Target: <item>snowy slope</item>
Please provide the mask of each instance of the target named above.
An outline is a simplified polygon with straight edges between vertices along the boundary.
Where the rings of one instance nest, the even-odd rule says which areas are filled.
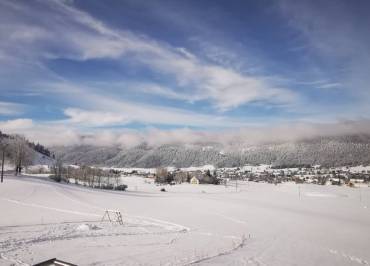
[[[287,183],[276,186],[258,183],[240,183],[239,190],[211,185],[185,185],[167,186],[165,193],[159,191],[160,187],[144,182],[142,178],[128,177],[129,190],[125,192],[109,192],[21,177],[15,178],[7,177],[4,183],[0,185],[0,265],[28,265],[54,257],[81,265],[188,265],[192,263],[202,265],[370,265],[370,256],[368,250],[370,222],[370,190],[331,186],[300,185],[300,198],[297,185]],[[105,209],[113,209],[122,211],[124,222],[123,226],[99,222]]]
[[[54,159],[45,155],[42,154],[36,151],[34,152],[33,165],[52,165],[54,163]]]

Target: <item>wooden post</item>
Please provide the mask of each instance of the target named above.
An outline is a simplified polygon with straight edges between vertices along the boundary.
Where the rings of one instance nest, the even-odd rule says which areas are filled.
[[[3,148],[2,153],[2,161],[1,176],[1,183],[3,183],[4,166],[5,158],[5,148]]]

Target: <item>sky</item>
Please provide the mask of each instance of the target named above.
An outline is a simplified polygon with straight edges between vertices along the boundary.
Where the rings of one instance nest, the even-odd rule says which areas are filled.
[[[0,5],[0,131],[23,134],[30,139],[47,145],[94,144],[104,145],[119,144],[129,146],[145,141],[153,143],[214,141],[242,139],[252,140],[288,137],[292,138],[323,134],[370,133],[370,22],[370,2],[365,0],[307,1],[303,0],[251,1],[191,0],[183,1],[151,0],[90,1],[68,0],[1,0]]]

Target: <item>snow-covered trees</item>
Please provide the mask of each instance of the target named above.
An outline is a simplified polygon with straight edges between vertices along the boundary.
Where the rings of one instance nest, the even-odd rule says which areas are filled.
[[[312,165],[319,164],[325,166],[332,166],[370,164],[370,135],[358,136],[317,137],[311,139],[292,142],[262,144],[254,145],[241,143],[233,145],[226,146],[214,143],[210,144],[176,145],[165,145],[150,147],[145,145],[141,145],[128,149],[113,147],[106,147],[82,146],[62,148],[56,149],[63,154],[64,161],[71,163],[88,164],[122,167],[145,167],[154,168],[162,166],[172,166],[179,167],[200,166],[210,164],[220,167],[234,167],[249,164],[271,164],[279,166],[284,165],[288,166],[293,165]]]
[[[64,165],[61,159],[57,156],[55,163],[53,166],[53,174],[52,178],[58,182],[62,181],[75,183],[76,184],[81,184],[88,187],[107,189],[124,190],[125,185],[121,184],[120,173],[112,169],[104,170],[100,168],[87,166],[86,165],[78,167],[79,166],[70,166]]]
[[[1,167],[1,172],[3,177],[4,164],[6,160],[10,161],[14,164],[15,168],[16,175],[19,174],[24,166],[27,166],[32,163],[34,152],[28,145],[28,143],[24,137],[19,135],[12,135],[14,136],[5,135],[0,132],[0,145]]]
[[[27,142],[24,136],[18,135],[14,135],[11,141],[9,147],[10,145],[12,159],[15,165],[15,173],[16,175],[21,173],[23,167],[28,165],[32,163],[32,160],[34,155],[34,151],[32,151]]]

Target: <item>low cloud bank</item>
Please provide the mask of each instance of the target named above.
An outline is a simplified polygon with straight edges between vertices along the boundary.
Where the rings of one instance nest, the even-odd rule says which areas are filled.
[[[149,146],[157,146],[165,144],[183,144],[216,143],[224,145],[252,144],[293,141],[318,137],[349,135],[360,134],[370,134],[370,120],[345,121],[341,121],[334,123],[294,123],[269,126],[236,128],[215,131],[197,130],[186,128],[166,130],[155,128],[148,128],[143,130],[123,129],[92,129],[90,130],[58,124],[48,123],[37,123],[29,119],[18,119],[0,122],[0,130],[5,133],[12,134],[22,134],[32,141],[41,143],[48,146],[88,145],[105,146],[116,145],[124,147],[132,147],[146,142]]]

